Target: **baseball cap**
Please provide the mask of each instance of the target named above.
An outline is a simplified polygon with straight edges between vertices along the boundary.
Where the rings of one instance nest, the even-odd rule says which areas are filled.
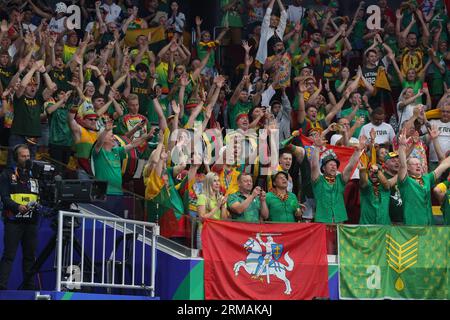
[[[281,171],[276,171],[273,173],[272,174],[272,180],[275,180],[276,178],[279,174],[283,174],[286,178],[287,179],[289,179],[289,175],[288,172],[287,172],[283,170],[279,170]]]
[[[393,158],[398,157],[398,154],[395,152],[390,152],[386,154],[384,160],[387,161]]]
[[[97,113],[94,110],[90,109],[85,112],[83,117],[84,119],[89,118],[93,118],[97,119],[98,117]]]

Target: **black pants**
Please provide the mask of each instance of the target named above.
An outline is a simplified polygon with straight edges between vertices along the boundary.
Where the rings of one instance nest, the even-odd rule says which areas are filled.
[[[8,281],[16,254],[19,243],[21,243],[23,252],[23,258],[22,269],[24,278],[28,275],[35,260],[35,254],[37,247],[37,234],[38,228],[37,224],[16,223],[4,220],[4,250],[2,258],[0,262],[0,289],[6,290],[8,286]],[[34,290],[35,286],[34,279],[31,279],[24,287],[25,290]]]
[[[49,146],[49,153],[52,160],[56,160],[56,162],[54,162],[57,173],[58,174],[62,175],[64,177],[64,173],[68,163],[69,163],[70,157],[72,153],[72,148],[69,146],[62,146],[51,144]]]

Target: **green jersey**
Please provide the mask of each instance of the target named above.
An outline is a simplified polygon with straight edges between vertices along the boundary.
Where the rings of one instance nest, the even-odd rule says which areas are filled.
[[[288,197],[284,202],[272,192],[268,192],[266,196],[266,201],[269,211],[269,221],[280,222],[296,222],[295,215],[296,211],[300,207],[296,196],[292,193],[288,191]]]
[[[403,203],[403,213],[405,225],[433,225],[434,223],[432,212],[431,197],[431,188],[435,182],[434,172],[422,176],[423,186],[416,180],[407,175],[403,181],[398,180],[398,184]]]
[[[369,118],[369,112],[365,109],[361,109],[361,108],[356,111],[356,113],[354,117],[351,121],[350,125],[353,126],[353,125],[358,117],[364,117],[364,122],[360,127],[356,129],[353,135],[354,138],[359,138],[360,132],[363,125],[369,123],[370,119]],[[351,114],[352,112],[352,108],[343,109],[340,115],[341,118],[345,117]]]
[[[334,183],[329,183],[322,174],[317,180],[312,182],[312,186],[316,203],[316,212],[314,220],[315,222],[328,223],[340,223],[347,220],[347,212],[345,207],[344,198],[345,183],[341,174],[338,174]]]
[[[199,44],[196,45],[198,58],[201,62],[202,61],[208,53],[208,50],[214,50],[214,48],[208,48],[207,46],[203,46]],[[211,52],[207,62],[206,67],[210,68],[214,68],[215,66],[215,53],[213,52]]]
[[[51,113],[52,114],[47,113],[49,120],[49,144],[61,146],[73,146],[73,141],[72,134],[68,124],[67,118],[69,111],[68,105],[60,107]],[[52,101],[44,103],[45,111],[56,103]]]
[[[228,209],[231,213],[232,219],[234,220],[248,222],[259,222],[259,214],[261,207],[260,199],[258,198],[253,199],[253,200],[244,212],[240,214],[235,213],[231,210],[231,206],[236,203],[240,203],[245,202],[247,198],[242,193],[238,191],[238,192],[232,194],[228,196],[227,205]]]
[[[101,180],[108,181],[107,191],[107,195],[122,195],[122,177],[121,166],[122,160],[126,157],[126,153],[124,147],[114,147],[111,151],[107,151],[102,148],[97,152],[94,147],[92,154],[95,172],[95,179]]]
[[[390,190],[386,190],[380,183],[377,187],[369,179],[366,186],[360,189],[360,195],[361,213],[360,220],[359,224],[366,224],[387,225],[391,224],[389,213],[390,197]]]

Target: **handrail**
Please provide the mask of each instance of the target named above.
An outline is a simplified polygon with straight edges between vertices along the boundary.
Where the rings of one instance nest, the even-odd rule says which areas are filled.
[[[153,223],[109,217],[103,217],[75,212],[59,211],[58,216],[57,251],[57,268],[56,291],[61,291],[64,285],[67,289],[86,287],[101,287],[109,289],[141,289],[149,290],[152,297],[155,295],[156,257],[157,238],[159,234],[159,226]],[[105,237],[106,228],[113,229],[113,249],[111,253],[112,258],[107,261],[112,270],[112,278],[105,277],[105,262],[106,240],[112,237]],[[88,232],[92,233],[92,260],[87,257],[88,246],[86,240]],[[81,219],[81,245],[75,237],[76,219]],[[132,257],[131,262],[125,260],[127,242],[132,241]],[[122,268],[121,276],[120,284],[115,281],[116,262],[120,263]],[[151,238],[151,254],[149,267],[145,254],[147,243]],[[63,249],[70,250],[70,266],[65,266],[63,260],[66,255]],[[97,222],[104,225],[97,229],[101,245],[95,246]],[[127,278],[125,274],[125,267],[131,263],[132,276]],[[74,250],[78,250],[81,262],[74,265]],[[97,271],[95,257],[102,257],[102,268]],[[136,246],[140,239],[142,244],[142,256],[138,256]],[[119,247],[121,242],[123,246],[122,251],[123,256],[121,260],[116,260],[116,253],[120,253]],[[66,267],[69,273],[68,279],[62,279],[63,267]],[[93,221],[92,231],[87,230],[86,221]],[[140,272],[142,280],[136,283],[136,271]],[[90,277],[84,277],[84,272],[90,272]],[[126,240],[128,235],[132,235],[132,240]],[[71,222],[69,226],[65,226],[67,220]],[[109,273],[109,268],[106,272]]]

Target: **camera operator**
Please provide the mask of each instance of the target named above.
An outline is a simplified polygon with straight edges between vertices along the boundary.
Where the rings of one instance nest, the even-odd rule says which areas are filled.
[[[11,270],[16,254],[19,243],[21,243],[23,250],[23,270],[24,278],[29,274],[35,260],[35,253],[37,245],[38,218],[36,213],[39,199],[39,187],[38,180],[32,177],[31,169],[32,163],[30,159],[30,152],[29,147],[25,144],[19,144],[13,148],[13,155],[16,166],[11,168],[5,169],[0,176],[0,193],[4,208],[3,216],[4,220],[4,250],[2,258],[0,262],[0,290],[6,290]],[[34,279],[30,278],[29,283],[25,283],[24,290],[34,290]]]

